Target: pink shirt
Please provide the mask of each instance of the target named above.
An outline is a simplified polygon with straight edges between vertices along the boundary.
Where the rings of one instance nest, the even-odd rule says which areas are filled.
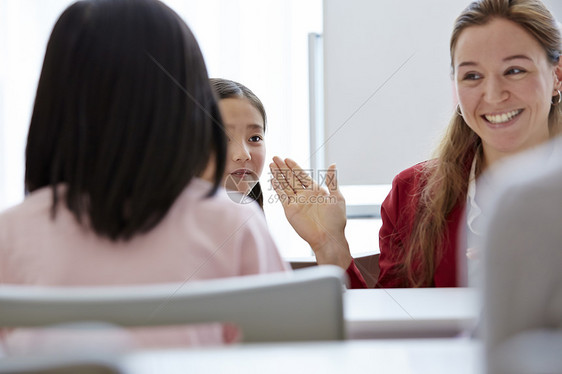
[[[127,242],[115,242],[99,237],[85,227],[79,225],[72,214],[65,208],[59,208],[55,220],[50,219],[51,191],[46,187],[31,194],[20,204],[0,214],[0,283],[39,285],[74,286],[81,285],[106,285],[181,282],[288,270],[269,233],[262,212],[256,204],[238,204],[231,201],[224,190],[220,189],[213,198],[205,198],[212,184],[196,178],[182,193],[161,222],[149,232],[138,236]],[[188,344],[198,341],[216,343],[216,339],[175,337],[167,341]],[[151,341],[161,341],[153,335]]]

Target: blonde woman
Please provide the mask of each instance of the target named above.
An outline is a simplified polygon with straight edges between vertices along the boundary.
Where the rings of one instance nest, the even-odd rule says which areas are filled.
[[[380,273],[376,287],[451,287],[459,285],[458,252],[460,233],[466,232],[469,239],[479,231],[475,222],[478,216],[478,188],[487,188],[479,179],[481,173],[503,158],[543,143],[559,132],[562,71],[560,61],[561,36],[556,21],[546,7],[538,0],[479,0],[471,3],[456,20],[450,43],[452,75],[459,103],[434,159],[414,166],[398,174],[393,181],[392,189],[380,209],[383,222],[380,232]],[[337,187],[334,164],[329,168],[328,191],[319,188],[293,160],[276,158],[270,166],[274,176],[273,185],[280,197],[287,217],[299,235],[309,243],[315,252],[318,263],[332,263],[347,269],[352,287],[365,287],[365,282],[354,263],[344,234],[345,220],[345,202]],[[295,196],[319,195],[336,196],[338,204],[315,204],[316,199],[294,199]],[[468,224],[463,228],[466,210]]]

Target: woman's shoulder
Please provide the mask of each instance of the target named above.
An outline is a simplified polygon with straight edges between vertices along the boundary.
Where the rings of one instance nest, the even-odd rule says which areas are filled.
[[[393,188],[402,186],[403,187],[413,187],[418,186],[419,182],[420,182],[430,166],[434,164],[435,160],[427,160],[414,165],[408,168],[403,170],[394,177],[393,183]]]
[[[394,216],[398,219],[406,206],[409,211],[413,212],[418,198],[423,185],[423,178],[427,167],[432,162],[431,160],[418,163],[400,172],[394,177],[391,190],[387,196],[381,207],[381,212],[384,211],[384,214]]]

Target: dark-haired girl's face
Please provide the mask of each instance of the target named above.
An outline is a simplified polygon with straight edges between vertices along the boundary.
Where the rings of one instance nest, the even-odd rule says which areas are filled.
[[[224,182],[225,186],[228,190],[235,191],[246,194],[251,190],[258,181],[264,166],[266,152],[264,138],[264,120],[258,110],[246,98],[227,98],[219,101],[219,107],[229,141],[228,146],[227,159],[224,177]]]

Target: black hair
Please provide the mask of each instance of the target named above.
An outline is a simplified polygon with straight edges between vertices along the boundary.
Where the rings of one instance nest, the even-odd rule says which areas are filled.
[[[87,224],[99,235],[115,240],[128,240],[135,234],[148,231],[158,224],[190,181],[203,173],[212,155],[217,161],[209,196],[215,193],[221,182],[226,160],[226,139],[217,104],[210,86],[202,54],[192,32],[176,13],[161,2],[153,0],[85,0],[74,3],[65,10],[54,27],[48,43],[37,92],[27,141],[25,183],[26,194],[50,185],[53,194],[52,213],[54,218],[60,194],[57,185],[65,184],[64,202],[80,223],[87,217]]]

